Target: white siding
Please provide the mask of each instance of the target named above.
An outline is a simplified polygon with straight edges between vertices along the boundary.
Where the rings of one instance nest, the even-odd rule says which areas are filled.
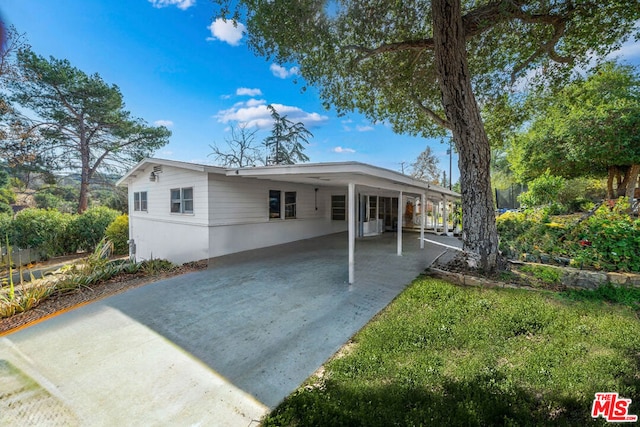
[[[298,220],[275,221],[264,223],[244,224],[210,227],[209,242],[210,251],[209,256],[211,258],[252,249],[261,248],[339,232],[347,231],[347,221],[334,221],[324,218],[310,220]]]
[[[136,257],[138,261],[152,258],[163,258],[179,264],[184,262],[204,259],[208,257],[208,187],[207,173],[172,167],[165,165],[155,182],[149,180],[152,167],[138,173],[128,184],[130,235],[136,245]],[[174,188],[189,188],[193,188],[194,200],[193,214],[170,213],[170,190]],[[147,191],[148,211],[134,211],[133,193]]]
[[[163,166],[163,171],[159,175],[155,182],[149,181],[149,175],[152,170],[151,166],[138,175],[129,185],[129,206],[130,216],[142,217],[153,220],[157,219],[175,223],[208,224],[208,187],[207,173]],[[194,196],[194,209],[193,214],[170,213],[170,190],[176,188],[189,188],[193,188]],[[147,191],[148,199],[148,212],[133,212],[133,192]]]
[[[156,219],[136,217],[130,217],[131,238],[136,242],[136,261],[152,259],[166,259],[174,263],[179,264],[191,261],[203,260],[208,258],[208,233],[207,227],[203,225],[168,222]]]
[[[277,190],[285,192],[296,191],[296,219],[316,219],[329,217],[330,205],[330,194],[331,188],[274,181],[268,181],[236,177],[227,177],[211,174],[209,178],[209,197],[210,225],[225,225],[270,222],[279,220],[270,220],[268,202],[269,190]],[[344,194],[344,189],[335,189],[339,193]],[[318,188],[317,197],[317,211],[316,208],[316,195],[315,188]]]
[[[211,225],[210,229],[209,258],[242,251],[271,246],[347,230],[347,221],[331,221],[331,194],[345,194],[344,188],[317,187],[308,185],[271,181],[210,175],[209,179],[210,189],[210,199]],[[268,204],[269,190],[296,191],[296,219],[269,219],[269,208]]]
[[[130,236],[136,243],[136,259],[164,258],[176,263],[199,260],[343,231],[347,230],[347,221],[331,221],[331,195],[346,193],[343,187],[318,187],[307,185],[254,179],[194,171],[165,165],[155,182],[149,181],[151,167],[139,172],[129,182]],[[296,191],[296,219],[269,219],[269,190]],[[194,214],[170,213],[170,189],[193,187],[194,195]],[[147,191],[148,212],[133,211],[133,193]]]

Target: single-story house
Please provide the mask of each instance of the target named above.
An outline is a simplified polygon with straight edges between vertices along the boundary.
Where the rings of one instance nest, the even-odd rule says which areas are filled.
[[[348,231],[349,247],[349,281],[353,284],[355,237],[373,236],[390,230],[398,231],[397,255],[402,255],[402,227],[419,228],[422,234],[425,230],[425,207],[440,208],[446,224],[448,202],[459,199],[459,193],[386,169],[357,162],[324,163],[235,168],[220,167],[153,158],[148,158],[137,164],[116,183],[128,187],[130,240],[132,254],[137,260],[163,258],[178,263],[207,259],[238,252],[265,247],[341,232]]]

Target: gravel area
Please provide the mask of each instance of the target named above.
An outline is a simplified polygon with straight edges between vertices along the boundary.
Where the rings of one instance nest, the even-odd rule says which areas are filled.
[[[7,334],[61,312],[116,294],[163,279],[207,268],[207,261],[189,263],[158,275],[146,276],[142,273],[130,274],[122,274],[105,281],[89,287],[80,288],[73,291],[51,297],[43,301],[37,306],[30,310],[10,317],[0,319],[0,336]]]

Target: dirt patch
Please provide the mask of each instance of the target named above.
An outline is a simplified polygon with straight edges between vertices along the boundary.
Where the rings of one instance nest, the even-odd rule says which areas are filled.
[[[84,287],[65,293],[55,295],[45,300],[31,310],[9,317],[0,319],[0,336],[7,334],[42,320],[46,318],[91,302],[95,301],[167,278],[191,272],[207,269],[207,261],[188,263],[167,272],[151,276],[144,275],[144,273],[126,274],[121,274],[103,282],[88,287]]]

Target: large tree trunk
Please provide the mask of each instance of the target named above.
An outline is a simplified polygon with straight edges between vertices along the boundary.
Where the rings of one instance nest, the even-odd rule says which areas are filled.
[[[638,176],[640,172],[640,164],[634,164],[630,166],[630,167],[627,173],[626,178],[627,184],[625,190],[625,196],[631,204],[634,198],[636,185],[638,181]]]
[[[90,174],[90,149],[83,136],[81,136],[80,146],[81,164],[81,176],[79,200],[77,212],[80,214],[87,210],[88,206],[88,202]],[[81,124],[81,128],[83,131],[83,127]]]
[[[613,183],[614,179],[616,176],[617,172],[617,168],[614,166],[609,166],[608,170],[607,187],[607,199],[609,199],[610,200],[614,198],[614,194]]]
[[[468,66],[460,0],[433,0],[432,5],[435,61],[445,114],[451,124],[454,141],[459,154],[463,217],[463,225],[462,236],[464,249],[478,257],[480,267],[488,272],[497,268],[498,254],[498,240],[490,181],[490,145],[482,121],[478,105],[473,94]]]

